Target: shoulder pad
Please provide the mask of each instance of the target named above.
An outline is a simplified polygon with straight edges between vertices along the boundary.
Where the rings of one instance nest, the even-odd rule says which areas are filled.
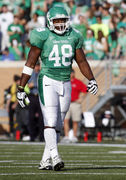
[[[48,38],[49,31],[48,28],[42,28],[44,27],[40,28],[42,27],[38,28],[35,29],[30,32],[30,42],[32,46],[35,46],[41,49],[42,49],[44,41]]]

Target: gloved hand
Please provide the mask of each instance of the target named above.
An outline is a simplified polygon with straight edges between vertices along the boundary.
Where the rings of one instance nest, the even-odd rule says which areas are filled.
[[[94,95],[96,94],[98,90],[98,86],[96,80],[95,79],[91,79],[89,82],[87,87],[89,92]]]
[[[21,86],[18,87],[17,95],[17,99],[22,108],[23,108],[29,105],[30,102],[28,97],[25,91],[24,92],[24,88]]]

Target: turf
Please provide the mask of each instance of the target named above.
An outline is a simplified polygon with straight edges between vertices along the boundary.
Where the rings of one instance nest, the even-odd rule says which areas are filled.
[[[41,159],[42,154],[44,145],[40,143],[22,143],[20,144],[0,142],[0,180],[45,180],[51,179],[52,180],[68,180],[66,179],[73,180],[126,180],[126,145],[114,145],[114,146],[110,144],[105,146],[103,145],[88,144],[64,145],[59,145],[59,151],[61,156],[65,163],[65,168],[61,171],[56,172],[54,171],[46,171],[38,170],[38,165]]]

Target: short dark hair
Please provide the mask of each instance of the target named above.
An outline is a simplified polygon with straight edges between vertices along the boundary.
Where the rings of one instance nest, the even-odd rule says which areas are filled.
[[[8,7],[7,4],[3,4],[2,7]]]
[[[18,15],[14,15],[14,18],[19,18],[19,16]]]
[[[19,80],[20,80],[20,76],[15,74],[14,76],[14,80],[15,82]]]
[[[102,19],[102,16],[100,15],[96,15],[96,18],[98,18]]]

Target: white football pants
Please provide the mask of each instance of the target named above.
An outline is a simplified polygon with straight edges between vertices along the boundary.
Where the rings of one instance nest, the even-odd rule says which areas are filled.
[[[40,103],[43,115],[44,121],[44,126],[55,127],[57,131],[60,131],[63,125],[64,120],[66,113],[68,110],[70,105],[71,99],[71,82],[69,81],[64,82],[62,81],[58,81],[50,78],[44,75],[42,81],[43,82],[38,84],[42,86],[43,86],[42,95],[40,91]]]

